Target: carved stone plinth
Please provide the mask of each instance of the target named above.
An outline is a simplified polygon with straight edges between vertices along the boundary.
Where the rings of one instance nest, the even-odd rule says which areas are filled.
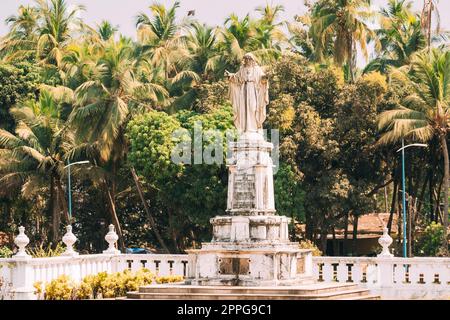
[[[202,244],[202,248],[198,250],[189,250],[189,276],[188,283],[195,285],[266,286],[281,285],[296,285],[312,282],[312,259],[311,250],[300,250],[297,243],[289,242],[288,226],[290,219],[284,216],[277,216],[275,212],[273,182],[273,164],[270,155],[274,145],[265,141],[259,133],[245,133],[239,141],[231,144],[232,157],[229,163],[229,174],[227,211],[228,215],[215,217],[210,220],[213,227],[213,238],[211,242]]]

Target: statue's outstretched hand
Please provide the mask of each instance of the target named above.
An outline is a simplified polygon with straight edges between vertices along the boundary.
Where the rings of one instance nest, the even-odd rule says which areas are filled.
[[[231,77],[232,76],[232,72],[231,74],[228,70],[225,70],[225,76],[227,77]]]

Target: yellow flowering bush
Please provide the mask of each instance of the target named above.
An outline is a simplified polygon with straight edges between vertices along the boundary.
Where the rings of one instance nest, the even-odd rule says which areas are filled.
[[[124,296],[130,291],[137,291],[140,286],[147,285],[154,283],[171,283],[183,281],[184,276],[165,276],[157,277],[149,270],[144,268],[135,272],[128,270],[110,274],[106,272],[102,272],[95,275],[91,275],[84,277],[81,283],[77,284],[68,276],[64,275],[52,281],[45,286],[44,300],[78,300],[108,298],[114,298]],[[34,285],[39,298],[42,294],[42,283],[37,281]]]
[[[299,243],[299,248],[302,249],[311,249],[312,251],[312,255],[315,256],[322,256],[323,253],[322,252],[313,242],[307,239],[303,240]]]
[[[76,285],[70,277],[66,275],[63,275],[53,280],[45,286],[45,300],[70,300],[74,299],[76,291]]]
[[[164,276],[156,277],[156,283],[160,284],[169,283],[180,282],[184,280],[184,277],[182,276],[176,276],[170,275],[172,276]]]

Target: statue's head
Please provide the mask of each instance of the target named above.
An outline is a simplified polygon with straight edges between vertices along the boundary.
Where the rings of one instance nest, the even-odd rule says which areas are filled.
[[[251,53],[246,53],[243,58],[243,65],[246,66],[256,65],[257,64],[255,56]]]

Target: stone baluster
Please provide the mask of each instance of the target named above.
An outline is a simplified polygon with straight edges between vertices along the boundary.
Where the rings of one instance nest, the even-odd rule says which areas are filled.
[[[33,291],[35,291],[33,287],[34,279],[34,275],[33,268],[29,262],[33,259],[30,255],[26,253],[25,247],[27,246],[30,241],[24,232],[25,228],[21,225],[19,228],[19,234],[14,240],[14,242],[17,246],[19,248],[17,253],[13,255],[11,260],[15,263],[15,267],[12,270],[13,287],[11,289],[14,299],[19,300],[33,300],[37,298]]]
[[[380,257],[393,257],[389,250],[389,247],[392,243],[393,239],[389,236],[388,232],[388,228],[384,227],[386,228],[383,228],[383,235],[379,238],[378,242],[382,247],[382,252],[377,256]]]
[[[14,242],[17,246],[19,248],[17,253],[12,257],[16,258],[30,258],[30,255],[27,254],[25,248],[28,245],[30,241],[29,239],[24,232],[25,228],[21,226],[17,229],[19,229],[19,235],[15,238]]]
[[[392,239],[388,233],[388,228],[384,227],[383,230],[383,235],[379,238],[378,242],[382,247],[382,251],[377,257],[377,279],[378,285],[382,288],[389,288],[393,286],[394,265],[392,261],[393,255],[389,252],[389,247],[392,243]]]
[[[119,238],[116,232],[115,233],[115,228],[113,224],[112,224],[110,225],[109,226],[109,232],[106,234],[105,239],[108,244],[109,244],[108,249],[103,251],[103,253],[108,254],[120,254],[120,252],[117,248],[116,250],[116,244]]]
[[[66,249],[64,253],[62,254],[65,256],[74,256],[79,254],[74,250],[73,246],[78,239],[77,238],[72,232],[72,226],[70,225],[69,224],[66,228],[67,232],[66,233],[63,237],[62,240],[65,245],[66,245]]]

